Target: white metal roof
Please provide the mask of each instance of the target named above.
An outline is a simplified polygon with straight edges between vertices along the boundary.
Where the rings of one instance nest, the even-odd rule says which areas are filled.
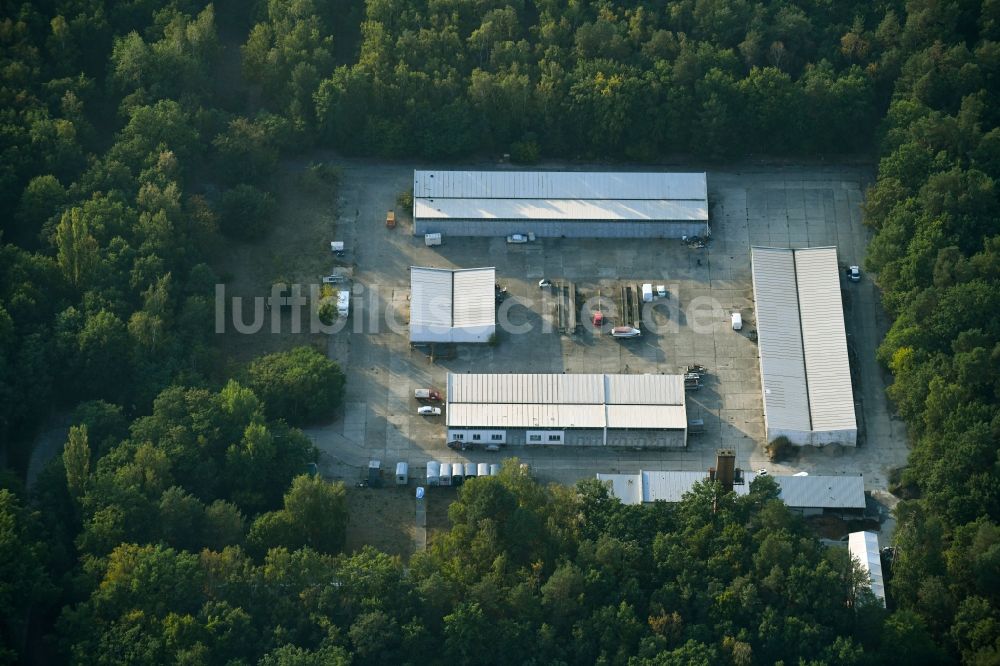
[[[495,270],[491,268],[457,270],[453,272],[453,317],[452,325],[457,328],[464,327],[490,326],[495,325]]]
[[[486,219],[509,220],[527,219],[548,220],[614,220],[627,221],[652,220],[703,221],[708,219],[707,200],[627,200],[605,199],[507,199],[473,198],[452,199],[444,198],[414,198],[414,217],[428,219]]]
[[[449,402],[447,409],[447,427],[522,428],[557,429],[568,428],[583,428],[600,429],[604,427],[605,417],[602,407],[598,405],[536,404],[474,404]]]
[[[781,490],[781,498],[789,507],[808,508],[865,509],[864,481],[862,476],[811,476],[800,477],[794,476],[773,476]]]
[[[886,598],[878,538],[876,533],[867,531],[851,532],[848,538],[848,546],[850,554],[860,565],[862,570],[868,574],[872,591],[884,604]]]
[[[431,330],[440,331],[449,329],[452,325],[452,271],[443,269],[411,267],[410,322],[411,330],[427,331]]]
[[[685,200],[707,200],[707,182],[705,173],[529,171],[431,171],[414,171],[414,198],[519,199],[618,199],[649,200],[662,199]]]
[[[855,429],[856,425],[845,331],[836,248],[783,249],[754,247],[752,251],[752,265],[764,407],[769,429],[809,431]]]
[[[448,377],[448,399],[450,403],[511,403],[534,404],[603,404],[603,375],[595,374],[494,373],[472,374],[450,373]]]
[[[682,375],[638,374],[610,374],[604,376],[608,404],[655,405],[685,405],[684,381]]]
[[[697,482],[707,479],[707,473],[699,471],[641,471],[643,486],[642,493],[644,502],[664,501],[676,503],[681,501],[683,494],[690,491]],[[743,484],[734,486],[734,492],[738,495],[747,495],[749,491],[749,479]]]
[[[599,481],[611,483],[611,493],[625,504],[632,505],[637,505],[643,502],[641,474],[606,474],[598,473],[596,476]]]
[[[453,329],[495,327],[495,269],[491,267],[455,270],[423,267],[411,267],[410,318],[410,340],[422,340],[432,336],[436,338]]]
[[[514,373],[510,374],[465,374],[449,373],[447,380],[447,426],[452,427],[597,428],[634,429],[685,429],[687,425],[682,377],[675,375],[626,375]]]
[[[780,490],[780,499],[791,508],[861,509],[865,508],[863,476],[772,476]],[[626,503],[651,502],[655,501],[680,502],[683,494],[691,490],[696,483],[707,478],[707,471],[641,471],[637,474],[598,474],[598,479],[614,481],[615,494]],[[737,495],[748,495],[751,481],[756,478],[756,474],[744,472],[744,484],[733,486]],[[632,502],[616,492],[625,477],[633,479],[628,496]],[[630,490],[632,486],[638,486],[638,491],[633,494]]]
[[[856,423],[839,276],[836,247],[795,251],[795,260],[804,357],[813,430],[831,430],[856,428]]]
[[[608,428],[623,429],[685,429],[687,424],[686,411],[684,405],[656,405],[644,404],[632,405],[610,404],[605,407]]]

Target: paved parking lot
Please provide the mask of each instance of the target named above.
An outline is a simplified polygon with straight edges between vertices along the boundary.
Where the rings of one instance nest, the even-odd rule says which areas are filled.
[[[706,249],[691,249],[679,240],[616,240],[546,239],[524,245],[508,245],[503,239],[446,238],[443,246],[428,248],[411,235],[408,219],[392,230],[384,228],[385,213],[411,182],[413,166],[344,161],[336,235],[347,242],[357,290],[348,329],[330,337],[330,354],[348,370],[347,401],[342,416],[328,426],[308,430],[322,453],[323,471],[335,477],[358,478],[369,457],[381,458],[390,469],[396,461],[407,460],[418,476],[427,460],[495,462],[501,454],[455,452],[446,449],[442,417],[418,417],[412,389],[430,386],[444,388],[446,372],[674,373],[695,362],[710,369],[704,389],[688,394],[688,417],[705,419],[707,433],[690,437],[687,451],[628,451],[561,448],[509,449],[501,455],[519,455],[541,479],[570,482],[596,473],[645,469],[696,470],[712,465],[717,447],[735,448],[738,465],[750,469],[767,468],[775,472],[864,473],[868,488],[886,488],[888,470],[904,464],[907,452],[903,424],[889,415],[874,351],[886,323],[872,283],[846,284],[848,334],[859,361],[859,396],[867,437],[858,450],[835,448],[802,450],[794,459],[774,466],[766,461],[757,348],[747,333],[754,329],[749,246],[758,245],[785,247],[837,245],[842,264],[861,263],[868,235],[861,222],[860,204],[867,171],[853,168],[774,168],[708,173],[713,240]],[[510,295],[499,314],[522,334],[499,331],[497,346],[459,347],[454,357],[431,360],[425,352],[409,349],[406,326],[410,265],[446,267],[495,266]],[[574,281],[584,300],[610,314],[614,290],[624,282],[664,284],[670,297],[656,301],[646,317],[650,329],[638,340],[618,341],[590,330],[568,337],[551,330],[555,303],[537,283],[541,277]],[[728,322],[731,311],[743,313],[744,332],[734,332]],[[401,323],[394,327],[386,326],[386,312]]]

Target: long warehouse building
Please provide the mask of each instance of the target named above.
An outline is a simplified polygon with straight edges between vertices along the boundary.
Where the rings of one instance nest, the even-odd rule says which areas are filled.
[[[447,437],[449,442],[480,444],[583,446],[604,446],[642,448],[682,448],[686,446],[687,423],[683,377],[679,375],[527,374],[450,374],[447,378]]]
[[[771,477],[779,487],[779,498],[791,509],[808,516],[830,512],[854,515],[864,512],[866,505],[863,475],[798,476],[776,475]],[[635,474],[609,473],[597,473],[597,479],[610,485],[613,494],[625,504],[639,505],[660,501],[677,504],[699,482],[707,479],[708,475],[702,471],[641,471]],[[753,472],[743,472],[742,482],[733,486],[733,490],[739,497],[749,494],[751,482],[758,476]]]
[[[709,217],[706,173],[618,172],[590,172],[442,171],[414,171],[413,188],[414,234],[440,233],[446,236],[509,236],[515,234],[533,234],[538,237],[615,238],[680,238],[684,236],[705,236],[709,234]]]
[[[784,435],[794,445],[857,445],[857,428],[836,247],[797,249],[752,247],[751,252],[766,435],[769,442]]]

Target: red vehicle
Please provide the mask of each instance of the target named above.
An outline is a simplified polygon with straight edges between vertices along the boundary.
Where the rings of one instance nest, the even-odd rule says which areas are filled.
[[[433,389],[425,388],[421,388],[419,389],[415,389],[414,396],[418,401],[433,402],[442,402],[442,397],[439,392]]]

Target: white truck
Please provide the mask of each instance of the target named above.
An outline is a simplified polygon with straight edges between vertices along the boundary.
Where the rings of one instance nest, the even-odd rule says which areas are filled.
[[[644,283],[641,290],[642,292],[642,298],[643,302],[652,302],[654,297],[653,294],[653,287],[651,283]]]
[[[347,290],[341,290],[338,292],[337,303],[337,311],[339,316],[345,318],[349,316],[350,300],[350,292]]]

